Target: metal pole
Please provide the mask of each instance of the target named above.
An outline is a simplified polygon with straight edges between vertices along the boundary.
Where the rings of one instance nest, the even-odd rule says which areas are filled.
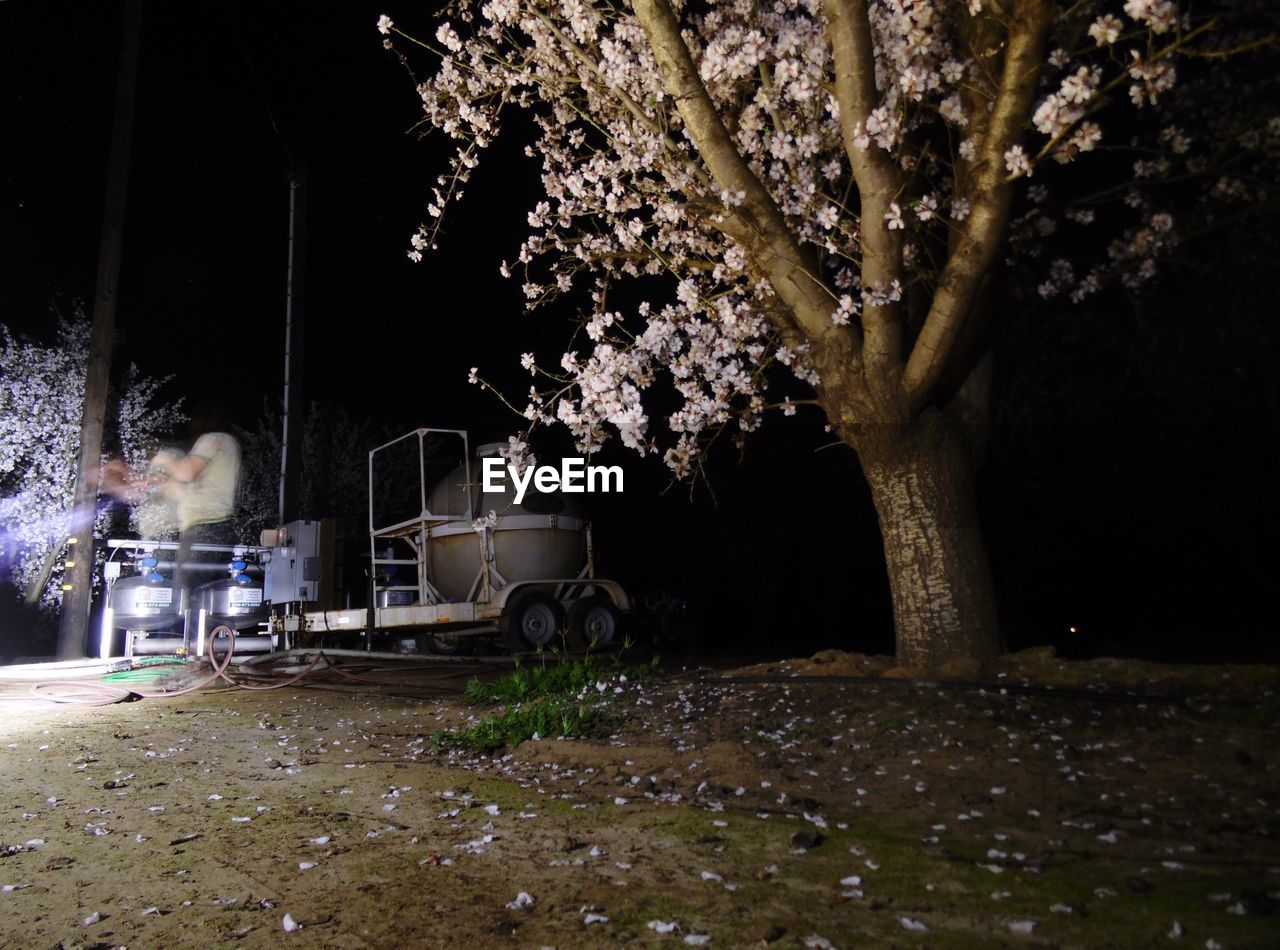
[[[290,171],[289,194],[288,260],[286,282],[285,339],[282,443],[278,503],[279,524],[285,524],[298,517],[301,443],[306,410],[301,401],[303,386],[303,359],[302,346],[304,319],[305,211],[305,172],[296,167]],[[295,412],[298,418],[290,418]]]
[[[86,373],[77,470],[57,650],[59,659],[83,658],[88,634],[94,560],[93,535],[99,481],[97,471],[102,452],[116,315],[135,100],[142,0],[126,0],[116,89],[115,112],[96,284],[96,291]]]

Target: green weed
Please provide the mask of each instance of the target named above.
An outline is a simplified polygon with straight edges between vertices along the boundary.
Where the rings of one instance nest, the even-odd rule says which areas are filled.
[[[657,671],[657,658],[640,665],[624,665],[617,657],[605,664],[589,654],[583,658],[570,661],[547,662],[545,658],[537,665],[523,666],[518,661],[513,672],[495,681],[487,682],[472,678],[463,695],[464,704],[475,706],[502,705],[503,709],[460,731],[441,731],[432,738],[437,749],[462,749],[482,753],[490,753],[516,745],[537,735],[544,737],[600,737],[608,734],[617,723],[617,718],[599,707],[611,694],[596,688],[599,683],[618,684],[624,675],[628,684],[653,679]]]
[[[481,753],[491,753],[516,745],[538,735],[544,737],[600,737],[608,734],[617,720],[597,708],[558,697],[545,697],[532,703],[513,706],[497,714],[488,716],[464,730],[457,732],[443,731],[435,734],[434,743],[439,750],[456,748]]]

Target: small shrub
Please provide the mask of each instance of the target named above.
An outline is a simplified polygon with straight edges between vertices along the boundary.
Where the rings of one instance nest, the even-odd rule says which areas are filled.
[[[608,734],[616,722],[616,718],[595,707],[554,697],[547,697],[531,704],[514,706],[494,715],[488,716],[464,730],[456,732],[443,731],[436,734],[433,741],[438,749],[462,749],[478,753],[491,753],[517,745],[537,735],[544,737],[601,737]]]
[[[548,663],[527,667],[517,664],[513,672],[491,683],[472,678],[463,694],[463,702],[472,706],[503,705],[503,709],[460,731],[441,731],[433,737],[437,749],[463,749],[480,753],[490,753],[516,745],[537,735],[544,737],[600,737],[608,734],[618,719],[597,705],[609,696],[596,688],[598,683],[619,681],[624,675],[629,683],[642,682],[657,675],[657,657],[643,665],[624,666],[617,658],[605,665],[589,655],[572,661]]]

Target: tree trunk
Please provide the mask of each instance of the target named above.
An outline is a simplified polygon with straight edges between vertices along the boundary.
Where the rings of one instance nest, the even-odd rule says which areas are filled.
[[[989,658],[1001,652],[990,569],[977,514],[974,459],[961,427],[947,409],[928,408],[896,437],[882,441],[860,440],[857,453],[870,486],[881,529],[894,609],[898,662],[907,666],[932,667],[959,657]]]
[[[130,0],[125,4],[123,34],[117,78],[115,113],[91,332],[88,351],[79,447],[79,462],[74,490],[67,563],[57,648],[59,660],[84,657],[92,598],[92,579],[95,560],[93,541],[101,459],[108,400],[112,349],[114,337],[135,101],[142,0]]]

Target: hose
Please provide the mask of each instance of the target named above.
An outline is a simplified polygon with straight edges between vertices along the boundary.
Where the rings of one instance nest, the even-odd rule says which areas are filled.
[[[224,632],[229,638],[228,648],[221,665],[211,656],[212,673],[200,682],[177,690],[157,691],[130,689],[103,682],[85,681],[72,681],[37,683],[31,687],[30,694],[35,698],[60,703],[91,706],[109,705],[139,698],[170,697],[192,693],[208,686],[222,676],[231,662],[234,653],[235,633],[230,627],[223,625],[214,629],[210,635],[211,640]]]
[[[254,684],[228,674],[235,648],[235,631],[223,624],[210,633],[210,645],[222,633],[228,637],[227,649],[221,661],[217,661],[217,651],[210,650],[211,673],[199,682],[177,690],[147,690],[131,684],[157,679],[167,671],[158,668],[185,662],[177,659],[155,657],[137,668],[108,675],[101,681],[83,681],[73,680],[36,683],[29,692],[34,698],[73,705],[100,706],[146,698],[174,697],[204,689],[220,678],[235,688],[250,690],[274,690],[292,685],[320,669],[327,669],[345,678],[368,684],[402,687],[403,682],[379,679],[342,669],[333,660],[333,656],[364,660],[367,664],[357,664],[366,672],[376,672],[378,668],[368,669],[368,659],[399,660],[411,659],[397,654],[383,654],[349,650],[290,650],[254,657],[242,663],[242,673],[252,672],[246,667],[290,657],[313,655],[306,667],[278,682]],[[440,660],[462,661],[464,657],[432,657],[433,667]],[[490,658],[464,658],[475,661]],[[500,662],[510,662],[510,658],[502,658]]]
[[[314,671],[322,660],[327,660],[323,652],[318,652],[310,664],[300,672],[280,682],[267,685],[254,685],[241,681],[235,680],[225,674],[225,664],[218,674],[229,683],[238,688],[250,690],[269,690],[282,688],[297,682]]]
[[[163,657],[150,657],[140,661],[134,668],[115,673],[104,675],[103,681],[113,684],[154,681],[162,678],[168,674],[174,666],[185,666],[185,661],[177,658]]]

